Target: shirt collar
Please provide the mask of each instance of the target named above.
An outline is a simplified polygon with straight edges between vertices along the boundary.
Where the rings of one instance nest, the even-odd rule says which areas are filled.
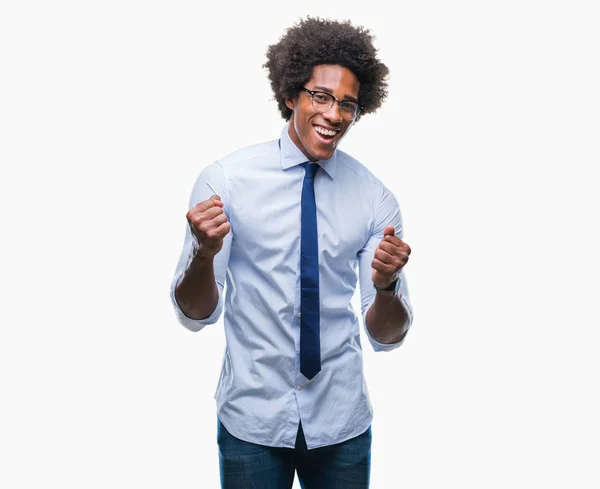
[[[281,163],[282,169],[285,170],[294,166],[307,162],[307,158],[291,139],[289,135],[289,122],[283,128],[279,142],[280,147]],[[335,177],[337,162],[337,151],[336,149],[330,159],[324,160],[316,161],[331,178]]]

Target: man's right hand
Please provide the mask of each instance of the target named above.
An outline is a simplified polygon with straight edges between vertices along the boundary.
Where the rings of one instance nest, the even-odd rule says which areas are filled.
[[[227,217],[223,211],[223,203],[218,195],[213,195],[208,200],[200,202],[196,206],[189,210],[186,216],[192,232],[196,237],[199,247],[196,255],[205,258],[212,258],[221,250],[225,236],[230,232],[230,226]]]

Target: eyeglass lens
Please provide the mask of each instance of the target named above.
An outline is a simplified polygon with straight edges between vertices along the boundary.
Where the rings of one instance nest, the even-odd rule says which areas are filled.
[[[326,112],[333,104],[335,100],[331,95],[324,92],[316,92],[313,96],[313,107],[317,110],[321,112]],[[340,102],[340,110],[344,116],[350,118],[354,118],[358,111],[358,104],[351,101],[345,100]]]

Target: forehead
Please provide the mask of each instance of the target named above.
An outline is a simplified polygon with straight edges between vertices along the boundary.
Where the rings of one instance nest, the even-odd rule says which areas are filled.
[[[335,95],[339,97],[350,96],[357,98],[359,92],[360,84],[355,74],[346,68],[339,65],[318,65],[313,68],[311,80],[307,83],[312,87],[323,87],[328,89]]]

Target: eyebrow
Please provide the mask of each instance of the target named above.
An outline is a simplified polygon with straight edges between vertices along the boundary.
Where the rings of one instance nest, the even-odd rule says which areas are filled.
[[[322,86],[315,86],[315,89],[317,89],[333,95],[333,94],[332,90],[326,87]],[[350,95],[346,94],[344,96],[344,100],[348,100],[353,101],[357,103],[359,102],[358,99]]]

